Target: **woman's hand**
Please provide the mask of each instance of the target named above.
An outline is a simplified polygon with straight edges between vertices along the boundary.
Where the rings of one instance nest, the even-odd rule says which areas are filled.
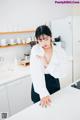
[[[40,104],[43,108],[44,107],[50,106],[52,101],[51,100],[51,96],[45,96],[47,97],[43,97],[40,102]]]

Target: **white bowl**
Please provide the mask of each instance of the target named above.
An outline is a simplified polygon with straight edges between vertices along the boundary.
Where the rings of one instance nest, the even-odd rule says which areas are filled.
[[[1,39],[0,42],[0,46],[4,46],[8,45],[7,40],[8,39]]]
[[[19,38],[17,38],[16,41],[18,44],[22,43],[21,39]]]
[[[13,38],[9,40],[9,44],[12,45],[16,44],[15,38],[14,40]]]

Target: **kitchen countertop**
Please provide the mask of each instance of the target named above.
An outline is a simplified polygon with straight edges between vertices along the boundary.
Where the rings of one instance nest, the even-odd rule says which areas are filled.
[[[30,66],[29,65],[25,66],[20,65],[16,64],[12,64],[7,67],[4,66],[3,68],[5,69],[1,69],[0,67],[0,85],[2,85],[13,81],[20,78],[30,75],[30,68],[29,70]],[[72,61],[72,57],[70,55],[69,57],[69,61],[71,62]]]
[[[42,108],[39,104],[39,102],[23,110],[7,119],[5,120],[80,120],[80,90],[77,89],[69,86],[65,88],[64,88],[52,95],[51,96],[53,101],[51,106],[50,106],[46,108]]]
[[[0,70],[0,85],[5,84],[17,79],[30,75],[30,71],[29,67],[30,69],[29,65],[25,67],[26,66],[17,65],[13,68],[11,68],[7,70],[6,71],[6,67],[5,70]]]

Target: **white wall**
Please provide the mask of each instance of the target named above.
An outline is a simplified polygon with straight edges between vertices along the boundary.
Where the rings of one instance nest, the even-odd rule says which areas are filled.
[[[12,31],[25,30],[29,28],[33,28],[41,24],[47,23],[48,25],[48,22],[53,20],[55,19],[62,18],[66,18],[64,17],[69,16],[73,14],[73,6],[71,5],[59,5],[54,4],[54,0],[0,0],[0,32],[8,31]],[[25,51],[25,48],[23,47],[14,47],[10,48],[0,49],[0,56],[7,56],[8,59],[12,59],[13,58],[14,60],[14,57],[19,55],[21,56],[22,54],[22,57]]]
[[[72,6],[70,5],[59,5],[54,4],[54,0],[0,0],[0,31],[13,31],[20,30],[24,29],[31,28],[35,27],[37,25],[44,24],[44,23],[54,19],[64,17],[70,15],[72,15],[73,11],[72,13]]]

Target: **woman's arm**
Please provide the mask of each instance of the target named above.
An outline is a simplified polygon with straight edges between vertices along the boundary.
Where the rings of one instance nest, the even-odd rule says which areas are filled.
[[[30,64],[31,76],[34,87],[35,92],[37,92],[40,96],[41,99],[44,97],[49,95],[49,91],[48,93],[45,82],[44,69],[44,67],[42,63],[38,57],[34,55],[33,50],[31,53],[30,60]]]

